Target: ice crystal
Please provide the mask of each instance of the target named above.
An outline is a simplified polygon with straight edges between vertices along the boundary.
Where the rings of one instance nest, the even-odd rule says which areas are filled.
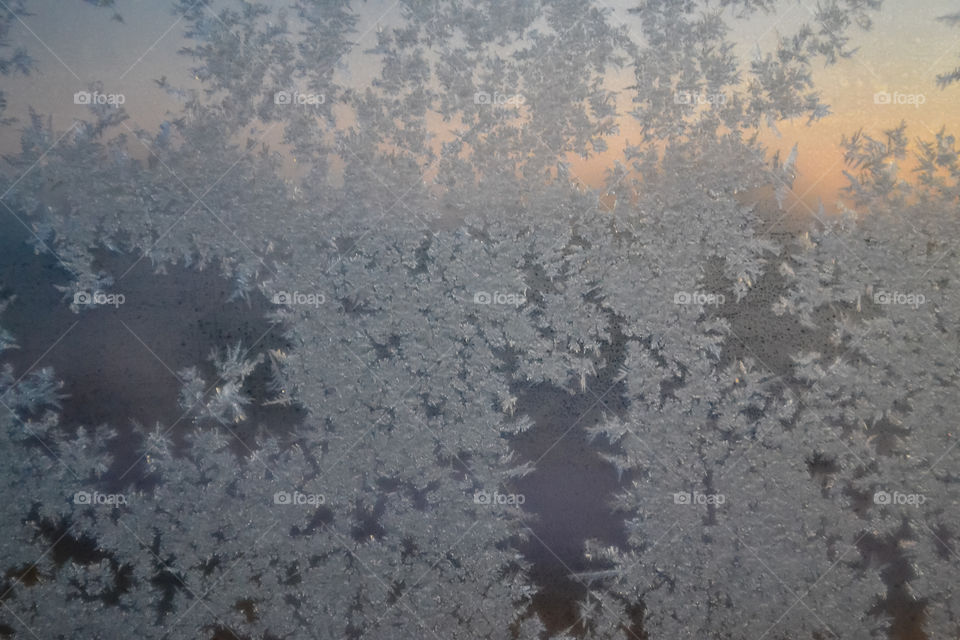
[[[102,268],[101,250],[133,253],[155,264],[218,265],[234,286],[228,299],[261,306],[285,331],[283,348],[218,336],[208,359],[178,363],[179,404],[191,434],[174,438],[171,425],[135,426],[145,477],[109,472],[122,447],[108,425],[59,425],[62,386],[50,368],[0,374],[2,485],[6,493],[0,527],[4,576],[0,627],[18,637],[99,637],[528,638],[542,634],[531,562],[516,550],[537,526],[518,505],[486,500],[537,469],[519,461],[512,444],[538,427],[527,410],[530,389],[553,388],[594,405],[601,420],[582,427],[621,485],[612,502],[627,529],[619,544],[590,541],[583,559],[597,570],[570,573],[586,583],[576,625],[556,636],[663,638],[881,637],[897,624],[897,598],[916,604],[930,637],[956,637],[956,501],[957,335],[958,155],[946,129],[911,144],[906,127],[853,134],[841,142],[856,213],[821,223],[783,243],[768,234],[755,194],[786,210],[802,154],[770,157],[755,135],[766,125],[828,113],[813,83],[813,68],[855,55],[854,38],[880,2],[851,0],[824,3],[767,50],[741,61],[729,37],[730,23],[778,6],[766,0],[695,1],[638,0],[626,26],[598,1],[403,2],[364,54],[375,69],[371,83],[352,87],[339,70],[361,35],[357,2],[298,0],[289,8],[242,1],[175,1],[193,77],[204,91],[188,92],[159,79],[154,89],[185,100],[152,132],[129,130],[123,110],[98,104],[69,132],[33,111],[0,192],[71,275],[63,295],[79,311],[83,292],[107,291],[124,277]],[[301,406],[308,418],[289,437],[263,436],[238,457],[233,426],[254,416],[253,406]],[[582,187],[569,158],[602,152],[630,118],[640,131],[600,193]],[[277,131],[302,175],[293,178],[255,133]],[[26,3],[0,11],[0,44]],[[634,84],[615,94],[607,80],[628,66]],[[0,73],[27,69],[23,55],[0,59]],[[900,178],[903,157],[917,157],[916,181]],[[62,203],[42,198],[54,182],[70,197]],[[130,142],[146,146],[152,161],[133,160]],[[0,332],[0,353],[22,337]],[[893,565],[907,577],[892,585]]]

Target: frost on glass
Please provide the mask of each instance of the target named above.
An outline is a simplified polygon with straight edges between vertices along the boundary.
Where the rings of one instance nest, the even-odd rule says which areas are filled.
[[[268,350],[231,338],[176,373],[181,423],[137,426],[137,472],[116,475],[117,425],[65,425],[59,412],[64,386],[52,369],[0,372],[0,411],[3,501],[0,632],[13,637],[532,638],[543,633],[529,559],[516,549],[531,536],[532,517],[517,504],[480,499],[510,489],[537,467],[518,458],[511,439],[533,427],[518,400],[537,385],[588,399],[606,414],[588,433],[621,482],[611,504],[628,532],[623,547],[590,541],[583,554],[600,567],[587,578],[577,626],[553,637],[746,638],[891,638],[904,610],[921,612],[928,638],[957,636],[957,396],[957,151],[950,133],[852,132],[841,142],[854,208],[787,241],[764,232],[766,221],[747,195],[764,193],[779,212],[796,176],[797,149],[780,158],[758,143],[757,131],[794,118],[815,122],[830,111],[813,84],[812,69],[855,55],[855,39],[881,5],[872,0],[821,3],[769,50],[740,60],[729,39],[729,24],[779,7],[769,0],[641,1],[631,8],[628,28],[603,3],[578,0],[450,3],[401,0],[395,19],[364,42],[378,72],[368,86],[351,86],[338,71],[359,35],[357,8],[343,1],[254,2],[172,2],[187,44],[180,52],[203,92],[155,81],[158,89],[181,98],[182,109],[153,132],[135,128],[122,108],[91,104],[85,120],[62,132],[37,110],[21,126],[21,150],[0,182],[4,205],[23,219],[37,251],[51,253],[72,280],[59,288],[74,314],[96,314],[75,292],[109,291],[125,274],[106,271],[97,251],[133,254],[161,272],[171,264],[222,271],[237,302],[266,298],[288,347]],[[642,131],[608,172],[602,194],[579,185],[567,159],[602,153],[624,117]],[[300,406],[308,416],[287,435],[258,430],[254,441],[237,437],[259,406]],[[762,327],[801,326],[817,338],[801,347],[745,340],[734,308]],[[605,76],[629,68],[628,113]],[[0,56],[0,74],[29,71],[27,53]],[[916,180],[902,179],[895,163],[910,152],[920,160]],[[26,4],[20,1],[0,13],[0,42]],[[284,151],[269,148],[258,132],[280,131]],[[295,180],[283,173],[287,158],[304,168]],[[54,182],[67,197],[54,202],[43,196]],[[18,336],[3,331],[0,349],[15,349]],[[261,398],[249,391],[260,375],[268,377]],[[149,161],[133,159],[132,145],[147,148]]]

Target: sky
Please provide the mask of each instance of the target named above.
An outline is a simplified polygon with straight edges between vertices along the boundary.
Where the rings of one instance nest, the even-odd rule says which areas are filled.
[[[803,200],[790,206],[813,210],[821,200],[832,211],[844,183],[840,138],[861,129],[877,134],[906,120],[909,138],[929,138],[943,125],[956,131],[960,112],[956,106],[960,93],[960,84],[941,91],[936,85],[935,77],[960,65],[960,28],[936,21],[937,17],[958,11],[956,0],[887,0],[869,32],[852,31],[856,56],[815,71],[814,81],[833,114],[809,126],[804,120],[780,124],[779,131],[765,130],[761,138],[772,150],[780,149],[784,158],[795,143],[798,147],[798,177],[793,191]],[[86,117],[84,109],[73,104],[73,94],[95,80],[103,81],[107,92],[123,93],[131,129],[153,130],[177,108],[177,100],[159,89],[153,81],[165,75],[170,83],[189,89],[202,87],[189,73],[189,61],[176,53],[185,42],[182,38],[184,24],[170,10],[167,1],[118,0],[117,9],[125,22],[111,20],[112,12],[75,0],[32,0],[29,15],[13,27],[12,44],[26,46],[37,61],[39,72],[31,76],[2,78],[9,114],[23,118],[30,104],[42,114],[53,114],[55,128],[64,130],[77,118]],[[783,0],[781,10],[738,23],[730,38],[736,42],[736,53],[746,61],[756,49],[771,51],[779,34],[790,33],[811,16],[812,1]],[[343,61],[342,79],[363,85],[377,69],[361,52],[375,43],[376,29],[397,23],[399,9],[394,1],[358,2],[357,45]],[[621,157],[624,144],[640,140],[638,123],[626,118],[619,134],[608,139],[611,150],[589,159],[569,158],[573,174],[592,186],[601,186],[605,170]],[[607,0],[612,20],[637,32],[638,18],[628,13],[631,0]],[[0,154],[17,152],[19,141],[17,126],[0,130]],[[630,86],[630,69],[610,76],[611,88]],[[877,104],[876,94],[888,94],[903,104]],[[629,94],[621,97],[621,111],[629,111]]]
[[[960,124],[960,84],[941,91],[936,85],[936,75],[960,67],[960,28],[936,21],[937,17],[957,12],[960,6],[956,0],[886,0],[881,11],[875,14],[872,29],[865,33],[854,28],[852,46],[859,48],[854,56],[828,67],[816,66],[813,79],[822,101],[831,106],[831,115],[809,126],[804,118],[778,125],[779,134],[766,128],[760,139],[772,150],[780,150],[784,159],[795,143],[798,148],[798,175],[793,191],[804,200],[797,208],[815,208],[820,199],[830,211],[847,179],[843,178],[843,154],[839,146],[840,140],[862,128],[865,133],[878,135],[906,120],[909,139],[930,138],[942,125],[955,132]],[[730,37],[736,44],[736,53],[745,61],[757,50],[773,51],[778,36],[794,32],[802,22],[811,20],[813,2],[785,0],[781,11],[767,15],[761,14],[738,24]],[[574,171],[590,185],[601,184],[604,169],[621,154],[625,143],[640,141],[639,124],[627,121],[603,161],[574,161]],[[614,5],[614,17],[629,27],[637,21],[625,11],[633,3],[625,0]],[[875,93],[902,94],[904,104],[876,104]]]

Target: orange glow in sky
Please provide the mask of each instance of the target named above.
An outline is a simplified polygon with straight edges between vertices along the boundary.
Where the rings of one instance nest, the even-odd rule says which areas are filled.
[[[859,47],[854,56],[827,67],[816,68],[813,77],[815,91],[821,92],[821,100],[832,107],[830,115],[808,126],[805,119],[778,124],[779,137],[773,130],[763,130],[760,139],[772,152],[779,150],[784,159],[795,143],[798,147],[797,177],[793,191],[803,201],[786,204],[802,211],[808,208],[816,211],[819,200],[831,212],[847,181],[842,172],[844,166],[840,140],[862,128],[864,133],[882,140],[882,132],[906,121],[908,139],[931,139],[942,126],[954,132],[960,123],[960,85],[939,89],[936,84],[936,74],[948,72],[960,64],[960,28],[936,21],[937,17],[956,12],[957,3],[944,0],[929,0],[921,2],[885,2],[881,11],[875,14],[871,31],[852,30],[852,47]],[[787,2],[782,12],[754,17],[730,34],[742,59],[747,60],[758,45],[764,52],[773,50],[778,34],[789,34],[811,15],[803,3]],[[622,160],[622,150],[628,141],[636,145],[640,140],[639,124],[626,119],[617,138],[608,139],[611,149],[598,157],[585,160],[571,156],[572,170],[588,185],[601,187],[605,171],[616,159]],[[914,163],[909,158],[900,164],[900,177],[908,179]],[[629,26],[634,19],[618,9],[613,14]],[[629,74],[625,76],[623,86],[629,85]]]
[[[792,206],[815,209],[821,199],[828,211],[834,210],[840,188],[846,184],[840,139],[861,129],[876,137],[906,120],[908,137],[930,139],[941,126],[957,130],[960,84],[939,90],[935,76],[960,66],[960,29],[935,19],[958,10],[954,0],[888,1],[875,16],[872,31],[851,30],[851,46],[860,48],[853,57],[814,71],[814,86],[833,113],[808,127],[805,120],[779,124],[779,136],[771,130],[762,131],[761,141],[784,158],[795,143],[799,146],[798,177],[793,189],[803,202]],[[34,0],[30,15],[12,32],[13,44],[25,46],[35,57],[41,76],[3,78],[9,114],[18,116],[24,125],[28,106],[53,116],[55,129],[64,130],[76,119],[88,117],[84,108],[73,105],[70,96],[98,79],[110,90],[125,93],[129,128],[153,131],[180,106],[152,82],[164,75],[174,87],[202,89],[201,83],[189,75],[190,60],[176,53],[184,43],[180,28],[165,2],[138,3],[127,10],[125,24],[109,21],[109,15],[83,3],[65,3],[55,0]],[[812,17],[807,1],[784,0],[778,11],[731,23],[735,52],[746,65],[755,50],[773,51],[778,36],[790,34]],[[339,82],[366,84],[379,70],[379,64],[364,63],[363,51],[374,46],[377,25],[391,24],[390,2],[358,2],[357,45],[343,61]],[[623,115],[619,134],[608,138],[609,150],[588,159],[568,157],[572,173],[590,186],[601,187],[605,171],[623,157],[625,143],[640,143],[639,124]],[[639,37],[639,19],[626,11],[634,4],[628,0],[609,0],[611,22],[623,24]],[[611,87],[621,89],[620,110],[624,115],[630,110],[631,68],[611,76]],[[17,127],[6,127],[0,134],[0,153],[15,153],[20,149]],[[280,131],[265,138],[275,148],[279,146]],[[903,162],[901,177],[909,177],[910,161]],[[102,33],[96,40],[79,34]],[[451,126],[436,119],[438,129]],[[877,96],[890,96],[889,104]],[[438,131],[438,140],[449,137]]]

